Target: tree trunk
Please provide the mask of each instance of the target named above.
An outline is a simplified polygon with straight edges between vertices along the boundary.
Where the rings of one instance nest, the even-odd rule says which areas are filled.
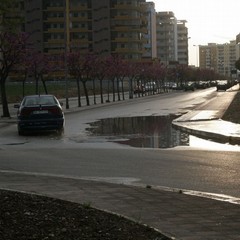
[[[113,96],[113,102],[115,102],[115,78],[113,78],[112,83],[112,87],[113,89],[112,88]]]
[[[94,104],[96,104],[96,91],[95,93],[96,89],[95,84],[95,79],[91,80],[93,81],[93,90],[94,100]]]
[[[22,97],[26,96],[25,95],[25,79],[23,79],[22,86]]]
[[[104,80],[100,79],[100,90],[101,102],[103,105],[103,81]]]
[[[123,100],[125,100],[124,89],[124,76],[121,80],[122,96]]]
[[[78,78],[77,79],[77,83],[78,97],[78,107],[81,107],[81,98],[80,87],[80,83],[78,82],[80,82]]]
[[[3,79],[1,79],[0,82],[1,97],[2,105],[3,113],[2,117],[10,117],[10,114],[8,106],[6,91],[5,80]]]
[[[42,74],[41,77],[40,75],[41,79],[44,89],[45,93],[48,94],[46,83],[43,79],[43,78]]]
[[[25,95],[25,85],[27,77],[27,71],[24,72],[24,77],[22,83],[22,97],[26,96]]]
[[[86,86],[86,82],[88,81],[84,80],[82,82],[83,86],[86,99],[86,103],[88,107],[90,105],[89,100],[88,91]]]
[[[129,81],[129,99],[133,99],[133,78],[131,77]]]
[[[107,89],[108,87],[107,94],[107,101],[105,102],[110,102],[110,80],[108,80],[108,84]]]
[[[35,78],[36,83],[35,90],[35,94],[38,95],[39,93],[39,76],[36,75]]]
[[[117,91],[118,101],[120,101],[121,100],[120,95],[119,82],[119,78],[117,76]]]

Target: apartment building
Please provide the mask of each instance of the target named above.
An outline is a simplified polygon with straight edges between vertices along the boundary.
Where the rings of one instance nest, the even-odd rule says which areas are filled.
[[[240,59],[240,32],[236,37],[236,60]]]
[[[156,18],[155,3],[153,2],[148,2],[144,3],[146,7],[146,11],[145,14],[147,21],[147,32],[144,37],[146,41],[146,42],[144,45],[145,50],[143,54],[143,58],[152,59],[156,59],[157,57],[157,48],[156,29]]]
[[[177,20],[173,12],[158,12],[156,16],[157,26],[156,24],[157,38],[157,56],[160,60],[162,62],[168,66],[169,62],[174,62],[178,60],[177,54],[178,50],[177,41]]]
[[[217,56],[217,44],[215,43],[209,43],[209,44],[205,46],[201,45],[199,47],[199,67],[202,68],[206,68],[211,69],[215,71],[217,71],[217,63],[218,65]]]
[[[24,8],[23,0],[19,1],[15,3],[10,1],[6,2],[3,3],[3,6],[0,6],[0,8],[3,8],[4,10],[5,11],[0,11],[0,30],[14,31],[18,30],[21,31],[25,31],[24,24],[24,16],[23,12]]]
[[[146,41],[145,36],[148,31],[147,29],[146,8],[145,0],[110,0],[111,4],[110,15],[111,13],[111,26],[110,30],[111,34],[111,44],[112,52],[124,57],[126,59],[141,59],[144,53]]]
[[[201,68],[205,68],[212,69],[220,74],[227,76],[231,76],[232,70],[235,70],[235,63],[238,58],[240,52],[239,44],[236,44],[236,40],[234,40],[227,43],[222,44],[210,43],[206,46],[199,46],[199,60],[200,64],[199,67]]]
[[[157,42],[157,56],[163,63],[167,65],[172,62],[178,62],[178,64],[188,65],[188,29],[186,25],[187,21],[185,20],[177,20],[173,12],[158,12],[156,16],[156,20]]]
[[[236,37],[236,44],[240,44],[240,32]]]
[[[117,54],[126,59],[141,59],[144,53],[146,41],[145,37],[147,33],[146,4],[145,0],[80,0],[25,0],[25,17],[26,31],[31,33],[31,40],[35,48],[42,52],[53,54],[57,54],[63,52],[66,48],[70,51],[92,52],[104,55]]]
[[[185,20],[178,20],[177,23],[177,43],[178,47],[177,54],[178,63],[184,65],[188,65],[188,29],[186,26],[187,21]]]
[[[52,54],[62,54],[66,51],[94,52],[103,55],[109,55],[116,54],[126,59],[132,59],[136,60],[143,59],[158,59],[167,65],[171,62],[178,62],[181,64],[188,64],[188,31],[185,20],[179,21],[175,17],[173,12],[162,12],[156,13],[154,2],[146,2],[146,0],[46,0],[19,0],[24,18],[23,30],[31,34],[30,40],[33,48],[45,53]]]

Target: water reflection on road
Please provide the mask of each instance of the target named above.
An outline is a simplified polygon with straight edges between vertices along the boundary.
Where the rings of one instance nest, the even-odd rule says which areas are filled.
[[[217,150],[240,150],[239,146],[230,146],[226,144],[217,143],[212,141],[199,138],[195,136],[190,135],[187,133],[180,130],[174,129],[172,126],[172,121],[179,116],[173,115],[166,116],[153,116],[135,117],[113,118],[102,119],[93,123],[89,123],[90,127],[86,129],[91,136],[102,136],[110,141],[121,144],[123,144],[134,147],[147,148],[173,148],[179,146],[188,146],[196,148],[208,149]]]
[[[102,119],[93,123],[90,123],[90,128],[87,129],[91,135],[98,136],[103,136],[107,138],[112,141],[128,145],[135,147],[150,148],[172,148],[176,146],[189,146],[189,134],[181,132],[172,128],[172,121],[178,116],[172,115],[168,116],[151,116],[123,118],[112,118]]]

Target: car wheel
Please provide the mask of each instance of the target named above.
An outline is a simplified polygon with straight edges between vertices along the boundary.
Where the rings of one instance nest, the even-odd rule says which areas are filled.
[[[58,128],[57,132],[59,135],[63,135],[64,133],[64,127],[63,127],[59,129]]]
[[[18,131],[18,135],[21,136],[25,135],[24,134],[24,131],[19,129]]]

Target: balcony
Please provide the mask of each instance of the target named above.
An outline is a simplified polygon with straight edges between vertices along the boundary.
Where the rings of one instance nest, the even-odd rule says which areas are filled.
[[[138,16],[128,15],[119,15],[115,16],[111,19],[114,20],[139,20],[139,17]]]
[[[137,49],[131,48],[117,48],[112,52],[117,53],[132,54],[142,54],[143,52],[143,50],[138,48],[139,49],[135,48]]]
[[[93,43],[92,42],[92,40],[88,39],[71,39],[70,42],[70,46],[73,47],[84,44],[84,45],[89,44]]]
[[[65,8],[63,7],[65,6],[61,6],[57,7],[46,7],[48,8],[43,11],[52,12],[56,11],[59,12],[63,12]]]
[[[70,21],[73,22],[90,22],[93,20],[87,17],[88,16],[84,17],[72,17],[74,16],[70,17]]]
[[[112,32],[133,32],[142,33],[146,33],[147,35],[148,30],[147,32],[147,28],[139,26],[112,26]]]
[[[62,45],[64,48],[65,42],[65,40],[63,39],[48,39],[48,40],[44,42],[44,44],[51,45],[51,46],[54,45]]]
[[[112,39],[112,42],[121,43],[141,43],[146,42],[142,39],[132,38],[124,37],[120,37],[122,38],[118,38]]]
[[[143,10],[143,6],[141,6],[130,4],[120,4],[118,3],[111,7],[111,10],[130,10],[141,11]]]
[[[70,29],[70,33],[87,33],[92,32],[92,29],[85,28],[81,28],[79,27],[77,28],[72,28]]]
[[[48,28],[48,29],[43,32],[45,33],[64,33],[64,28]]]
[[[44,23],[64,23],[65,19],[64,21],[64,17],[50,17],[46,19],[45,18]]]

